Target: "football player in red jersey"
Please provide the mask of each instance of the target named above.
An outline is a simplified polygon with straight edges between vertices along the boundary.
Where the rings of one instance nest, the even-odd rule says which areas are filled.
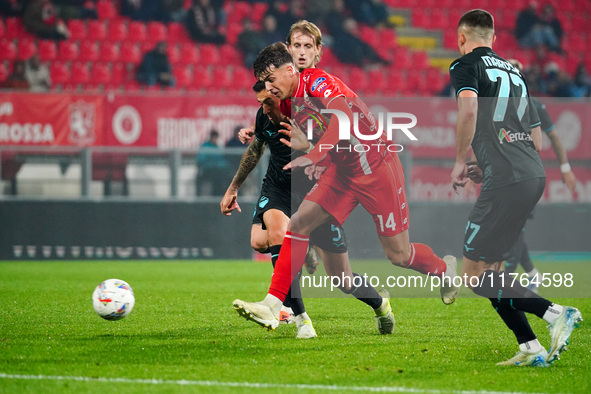
[[[383,135],[376,137],[374,149],[358,151],[352,147],[360,142],[353,136],[346,140],[339,140],[339,118],[334,114],[326,131],[318,143],[308,154],[298,157],[283,168],[290,169],[305,167],[305,174],[317,176],[322,173],[317,184],[306,197],[292,218],[274,272],[269,292],[263,301],[254,304],[236,299],[233,306],[241,315],[269,329],[276,327],[279,310],[293,277],[302,267],[311,231],[328,221],[342,224],[359,203],[373,216],[381,245],[392,264],[434,276],[442,277],[441,296],[444,303],[449,304],[454,302],[459,288],[453,286],[457,265],[455,257],[446,255],[442,260],[426,244],[410,243],[408,234],[409,220],[408,207],[405,194],[403,170],[397,154],[386,148],[390,144]],[[292,57],[283,44],[275,43],[262,50],[254,64],[255,75],[266,83],[266,88],[280,99],[285,101],[298,97],[314,97],[323,98],[327,109],[340,111],[348,116],[349,123],[353,125],[354,111],[359,114],[359,130],[365,136],[374,135],[377,126],[373,116],[357,95],[340,80],[320,69],[306,69],[300,73],[293,63]],[[321,150],[327,146],[333,146],[330,150]],[[287,113],[287,104],[281,107]]]
[[[290,180],[291,172],[281,170],[292,158],[292,151],[284,145],[292,146],[278,131],[279,122],[286,116],[279,110],[279,99],[267,91],[264,83],[259,81],[253,88],[257,93],[257,99],[261,104],[256,123],[256,136],[242,160],[238,171],[220,204],[223,215],[230,215],[233,210],[241,211],[237,201],[238,190],[244,180],[259,162],[265,146],[269,147],[271,154],[270,165],[264,180],[259,203],[255,211],[251,233],[251,245],[257,250],[263,250],[268,247],[271,252],[273,265],[277,259],[288,224],[290,216],[313,185],[303,174],[297,174]],[[348,257],[348,250],[343,229],[330,223],[317,227],[312,235],[312,241],[323,260],[327,274],[331,276],[341,275],[342,280],[339,287],[345,294],[352,294],[375,311],[379,334],[393,334],[395,323],[387,292],[378,292],[368,284],[366,278],[352,272]],[[310,22],[302,20],[292,25],[288,41],[293,60],[300,68],[314,67],[319,60],[322,43],[322,35],[317,26]],[[310,317],[306,314],[299,287],[299,271],[292,283],[290,292],[284,300],[284,304],[292,307],[298,332],[297,338],[312,338],[316,336]],[[303,142],[308,146],[308,141],[304,138]]]

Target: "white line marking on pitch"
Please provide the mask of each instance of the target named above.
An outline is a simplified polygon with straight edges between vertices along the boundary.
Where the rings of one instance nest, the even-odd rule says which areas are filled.
[[[262,388],[285,389],[321,390],[332,391],[351,391],[374,392],[415,393],[419,393],[440,394],[444,393],[463,394],[527,394],[518,392],[479,391],[423,389],[389,386],[376,387],[372,386],[345,386],[313,384],[286,384],[264,383],[238,382],[207,381],[197,380],[183,380],[139,379],[96,377],[73,376],[39,375],[27,375],[0,373],[0,379],[35,380],[69,381],[90,382],[123,383],[128,383],[160,385],[200,386],[223,387]]]

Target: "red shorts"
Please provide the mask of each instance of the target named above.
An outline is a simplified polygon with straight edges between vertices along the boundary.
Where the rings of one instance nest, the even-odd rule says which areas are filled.
[[[405,192],[403,168],[397,156],[393,155],[388,157],[372,174],[356,177],[348,177],[338,173],[338,168],[333,164],[328,168],[308,194],[305,199],[317,203],[336,219],[341,226],[357,205],[361,204],[372,216],[379,236],[392,236],[409,229],[409,211]]]

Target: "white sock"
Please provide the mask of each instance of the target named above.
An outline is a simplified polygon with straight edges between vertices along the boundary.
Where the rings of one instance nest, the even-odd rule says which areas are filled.
[[[305,320],[309,320],[311,321],[310,317],[308,316],[306,312],[303,313],[296,316],[295,317],[295,321],[296,325],[299,324],[303,323]]]
[[[541,345],[537,339],[533,340],[519,344],[520,351],[530,354],[534,354],[539,352],[543,349]]]
[[[547,310],[543,316],[543,319],[548,323],[553,323],[562,313],[564,309],[564,307],[560,305],[556,304],[551,304],[553,305],[549,306]]]
[[[269,294],[268,294],[262,302],[264,304],[268,306],[276,317],[279,317],[280,311],[283,304],[283,302],[277,297],[273,295]]]
[[[535,268],[533,270],[527,273],[528,277],[533,278],[537,273],[539,276],[539,271]]]

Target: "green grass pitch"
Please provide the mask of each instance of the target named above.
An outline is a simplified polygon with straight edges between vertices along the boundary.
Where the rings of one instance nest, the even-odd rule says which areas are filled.
[[[269,264],[238,261],[214,261],[196,262],[162,261],[98,262],[1,262],[0,270],[0,393],[105,392],[109,390],[134,393],[223,392],[301,393],[314,392],[411,392],[415,393],[484,392],[591,393],[591,340],[587,320],[573,333],[568,351],[550,368],[495,367],[495,363],[513,356],[517,348],[513,335],[504,325],[485,299],[462,298],[448,307],[436,298],[391,298],[397,323],[394,336],[379,336],[371,309],[356,300],[344,298],[305,300],[319,337],[312,340],[295,340],[295,325],[281,325],[276,331],[268,332],[238,316],[231,304],[234,298],[256,301],[263,298],[270,282],[271,268]],[[128,281],[135,291],[136,305],[130,316],[120,321],[105,321],[96,315],[91,304],[91,294],[98,282],[113,277]],[[591,303],[588,297],[554,300],[578,307],[586,319],[591,319]],[[543,321],[532,316],[532,325],[543,345],[549,347],[549,335]],[[542,273],[549,263],[537,264]]]

